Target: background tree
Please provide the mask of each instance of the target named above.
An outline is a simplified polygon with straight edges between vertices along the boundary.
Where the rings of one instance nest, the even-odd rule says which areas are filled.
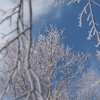
[[[80,87],[76,93],[77,96],[75,97],[77,97],[76,100],[99,100],[100,98],[100,87],[99,83],[100,85],[100,80],[99,75],[98,77],[95,73],[94,75],[91,71],[87,71],[89,72],[83,74],[83,76],[81,80],[81,81],[80,85],[81,83]]]
[[[77,78],[77,76],[80,72],[81,74],[83,69],[84,69],[86,61],[90,54],[76,53],[71,52],[71,48],[68,46],[64,46],[61,42],[63,30],[59,33],[58,29],[54,26],[51,25],[51,29],[50,30],[46,28],[47,33],[48,31],[48,36],[44,36],[41,34],[40,34],[37,42],[32,44],[31,47],[31,49],[29,57],[29,64],[30,74],[32,78],[34,88],[34,92],[35,91],[39,90],[40,86],[36,84],[41,84],[42,93],[44,100],[61,100],[61,99],[65,100],[70,98],[71,97],[71,93],[76,86],[74,82],[73,84],[73,79]],[[4,92],[10,95],[14,95],[14,98],[16,98],[16,100],[21,97],[23,99],[27,98],[26,97],[33,100],[34,98],[30,93],[32,92],[30,86],[31,86],[27,72],[26,67],[25,69],[26,63],[26,57],[27,47],[26,43],[28,42],[25,37],[22,36],[21,39],[22,39],[19,56],[18,63],[17,67],[9,82],[7,87],[5,91],[7,92]],[[2,74],[1,77],[1,81],[0,79],[1,86],[5,86],[7,82],[7,77],[9,77],[9,74],[15,69],[14,65],[15,67],[14,59],[16,59],[17,55],[17,51],[18,47],[15,46],[18,45],[18,41],[16,40],[10,44],[6,49],[7,49],[7,53],[5,57],[1,59],[2,62],[2,66],[0,70]],[[40,97],[39,96],[35,96],[36,100]],[[37,76],[40,80],[40,81],[36,79]],[[2,90],[5,87],[1,87]],[[33,73],[35,72],[36,74]]]

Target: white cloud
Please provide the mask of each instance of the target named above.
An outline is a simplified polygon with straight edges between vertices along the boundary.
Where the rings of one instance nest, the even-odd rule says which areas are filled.
[[[15,24],[16,19],[15,21],[16,15],[14,15],[12,19],[12,25],[10,25],[10,20],[7,20],[3,22],[0,26],[0,36],[1,38],[2,34],[7,34],[8,33],[15,28],[16,22]],[[15,2],[12,0],[0,0],[0,9],[4,11],[5,11],[14,7],[15,6]],[[2,14],[4,13],[0,12],[0,20],[1,22],[3,18],[4,19],[8,14],[9,16],[10,12],[8,13]],[[2,40],[2,38],[0,42],[4,41]]]
[[[41,16],[42,15],[44,15],[50,12],[48,11],[53,8],[49,7],[51,6],[47,7],[46,8],[45,4],[48,4],[50,0],[34,0],[32,6],[33,4],[33,20],[34,20]]]
[[[35,20],[42,20],[41,17],[41,16],[45,16],[45,14],[49,14],[51,12],[49,11],[53,9],[52,6],[50,6],[46,7],[45,4],[49,4],[52,0],[34,0],[32,1],[33,13],[33,24]],[[5,22],[1,25],[0,26],[0,33],[6,33],[6,34],[10,32],[11,30],[15,28],[16,22],[15,24],[16,20],[16,16],[14,16],[13,19],[13,25],[11,26],[9,26],[9,20]],[[7,10],[12,8],[16,5],[16,1],[18,0],[0,0],[0,9],[5,10]],[[26,24],[27,24],[29,12],[28,9],[28,0],[24,0],[24,20]],[[2,12],[0,12],[0,19],[1,19],[5,18],[7,14],[3,15],[2,16]],[[57,10],[58,14],[57,12],[54,16],[59,17],[60,16],[60,12],[58,11]]]

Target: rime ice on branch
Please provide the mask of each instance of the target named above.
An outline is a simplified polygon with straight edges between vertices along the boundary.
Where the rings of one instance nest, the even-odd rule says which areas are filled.
[[[18,64],[15,68],[14,65],[14,58],[16,59],[18,55],[17,55],[16,51],[17,49],[16,45],[18,44],[18,40],[15,41],[10,44],[7,48],[8,53],[7,54],[1,61],[3,62],[3,65],[1,69],[1,73],[6,76],[1,76],[1,77],[3,80],[0,80],[1,83],[4,87],[6,83],[6,81],[2,81],[5,80],[6,80],[10,73],[13,72],[14,69],[15,71],[11,78],[10,77],[9,85],[8,83],[9,89],[7,86],[7,94],[15,96],[16,100],[20,98],[25,99],[26,97],[30,99],[28,100],[32,100],[32,98],[36,98],[36,100],[44,100],[53,100],[57,99],[58,100],[65,100],[71,98],[71,94],[72,88],[76,87],[75,82],[73,85],[72,80],[73,79],[77,77],[77,74],[81,73],[85,66],[85,63],[89,56],[89,54],[77,53],[76,54],[72,52],[71,53],[71,48],[68,46],[63,46],[65,45],[61,43],[61,41],[63,37],[63,30],[58,31],[57,27],[55,26],[50,25],[50,29],[46,28],[46,30],[45,30],[48,34],[47,36],[40,34],[37,42],[36,43],[32,42],[31,49],[29,56],[29,63],[28,61],[29,68],[26,68],[27,48],[28,39],[27,41],[26,38],[22,37],[22,42],[19,55]],[[33,85],[34,90],[31,90],[31,85]],[[30,81],[30,80],[34,82],[32,84]],[[28,70],[29,69],[29,71],[27,75],[27,70]],[[32,93],[35,92],[32,96],[31,92]],[[31,76],[28,75],[29,73]],[[42,92],[42,96],[41,93],[41,91]],[[38,98],[42,97],[41,98],[41,99]]]
[[[13,35],[13,37],[8,39],[7,40],[7,41],[1,44],[0,47],[0,51],[3,56],[5,54],[1,60],[2,64],[3,62],[3,67],[1,67],[1,70],[0,70],[2,74],[1,77],[2,77],[0,81],[2,86],[1,88],[2,94],[0,98],[0,100],[2,100],[6,94],[12,94],[12,97],[14,94],[14,99],[18,100],[18,99],[27,97],[25,98],[32,100],[34,99],[35,100],[38,98],[42,98],[40,99],[43,100],[43,98],[41,92],[41,85],[39,79],[34,70],[35,69],[30,69],[30,65],[29,63],[31,50],[32,40],[32,5],[32,0],[28,0],[27,2],[28,6],[29,14],[28,13],[29,17],[28,26],[25,25],[24,20],[24,2],[26,1],[22,0],[17,0],[16,6],[10,9],[5,11],[1,9],[0,10],[3,15],[5,15],[5,17],[4,18],[0,20],[0,25],[1,25],[5,22],[9,20],[10,26],[13,26],[14,23],[12,22],[13,18],[13,16],[16,16],[16,22],[15,29],[8,33],[4,33],[0,35],[0,37],[2,40],[9,37],[9,35]],[[24,60],[25,64],[22,62],[21,57],[22,49],[25,56],[24,55]],[[24,88],[20,82],[24,82],[23,85],[27,86]],[[36,89],[35,90],[36,83],[38,88]],[[26,43],[26,47],[25,48],[24,43]],[[23,72],[25,72],[25,74],[23,77]],[[26,74],[27,78],[24,78]],[[19,80],[18,78],[19,76]],[[34,77],[34,81],[33,79]],[[27,83],[26,81],[27,79]]]
[[[83,18],[84,14],[87,14],[87,10],[89,10],[87,18],[87,21],[89,21],[89,26],[91,26],[91,28],[89,32],[88,31],[89,35],[87,39],[89,40],[90,39],[95,35],[97,36],[97,42],[98,42],[96,46],[97,48],[100,44],[100,28],[99,30],[100,26],[100,24],[98,21],[97,23],[96,16],[94,8],[95,6],[93,5],[100,6],[100,2],[99,4],[96,0],[86,0],[88,1],[86,5],[84,7],[82,11],[79,15],[78,20],[79,18],[79,25],[81,28],[83,24],[82,21],[83,23]],[[64,3],[66,1],[67,3],[67,5],[77,2],[79,3],[83,0],[69,0],[69,2],[67,2],[67,0],[53,0],[52,4],[53,3],[55,3],[55,6],[57,6],[59,2]],[[98,8],[97,10],[99,11]]]

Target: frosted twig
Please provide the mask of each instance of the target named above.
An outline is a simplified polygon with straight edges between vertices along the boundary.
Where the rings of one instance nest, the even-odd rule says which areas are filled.
[[[18,38],[18,37],[29,29],[31,28],[28,28],[26,29],[18,34],[18,35],[8,42],[1,48],[0,47],[0,52],[5,48],[11,43]]]
[[[68,3],[66,4],[69,5],[69,4],[77,2],[80,3],[81,0],[72,0]]]
[[[15,66],[14,71],[13,69],[11,73],[9,77],[8,75],[8,79],[5,85],[2,95],[1,94],[0,100],[2,100],[5,94],[9,84],[12,78],[12,77],[14,74],[16,70],[18,61],[19,53],[19,48],[17,48],[17,56],[15,62]],[[18,45],[19,45],[19,44],[18,43]]]
[[[89,6],[90,13],[88,14],[87,21],[89,21],[90,19],[89,25],[92,25],[91,29],[90,29],[88,38],[86,39],[90,39],[94,36],[92,35],[96,35],[97,37],[98,42],[96,46],[97,48],[99,46],[100,42],[99,33],[100,35],[100,33],[97,28],[97,24],[98,25],[100,24],[96,23],[94,15],[92,6],[92,2],[94,2],[93,0],[89,0],[89,1],[83,9],[81,13],[81,15],[80,13],[78,18],[79,20],[79,26],[82,27],[82,18],[85,12],[86,13],[87,13],[87,9]],[[97,4],[98,4],[99,3],[97,3]],[[96,2],[95,2],[95,3],[96,3]]]
[[[92,1],[93,3],[99,6],[100,6],[100,4],[96,2],[93,0]]]
[[[20,11],[17,11],[15,12],[3,19],[0,23],[1,24],[9,18],[13,16],[14,15]]]

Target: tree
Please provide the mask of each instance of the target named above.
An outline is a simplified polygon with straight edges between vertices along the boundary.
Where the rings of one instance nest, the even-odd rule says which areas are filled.
[[[100,96],[100,84],[99,86],[100,82],[99,75],[98,77],[95,73],[94,75],[91,71],[88,71],[88,73],[84,73],[82,78],[81,81],[81,86],[77,92],[76,96],[77,94],[76,98],[77,96],[76,100],[99,100]]]
[[[73,82],[73,79],[78,77],[76,76],[81,73],[85,66],[86,61],[90,54],[76,53],[71,52],[71,48],[68,46],[63,46],[65,45],[61,43],[61,38],[63,31],[62,29],[60,34],[58,30],[55,26],[51,25],[51,29],[50,30],[46,28],[46,31],[49,33],[48,36],[43,36],[41,33],[39,36],[38,42],[35,43],[32,39],[32,6],[31,4],[32,0],[28,0],[28,4],[29,16],[28,27],[26,23],[25,25],[24,18],[24,12],[23,8],[24,4],[24,0],[18,0],[15,7],[11,9],[6,11],[2,10],[0,10],[3,14],[8,14],[1,20],[0,24],[2,24],[6,21],[9,20],[11,25],[14,23],[12,23],[13,15],[17,16],[16,17],[16,19],[17,25],[16,23],[16,28],[10,32],[9,33],[1,34],[1,38],[8,40],[2,44],[0,49],[2,58],[1,59],[2,66],[1,67],[0,72],[1,70],[0,83],[1,88],[0,90],[2,91],[1,100],[8,94],[8,95],[12,95],[13,99],[18,100],[18,99],[35,100],[41,99],[42,100],[59,100],[63,99],[64,100],[72,98],[71,93],[76,86]],[[14,34],[16,35],[14,36],[13,36],[8,39],[8,36]]]
[[[12,33],[16,32],[16,36],[13,37],[9,39],[4,43],[3,44],[0,49],[1,53],[2,51],[2,56],[3,54],[7,55],[8,53],[9,52],[11,56],[11,52],[13,51],[15,53],[14,56],[13,62],[15,63],[11,63],[15,65],[9,70],[11,70],[6,80],[6,83],[5,80],[1,81],[5,83],[3,87],[3,92],[0,98],[2,100],[4,96],[7,91],[7,89],[9,90],[8,88],[11,83],[11,81],[13,77],[14,73],[15,74],[18,67],[19,65],[20,67],[20,58],[21,46],[23,43],[23,42],[22,38],[24,37],[27,42],[26,41],[27,48],[26,46],[25,58],[25,62],[24,71],[25,69],[28,77],[28,79],[30,86],[30,90],[23,94],[23,95],[28,94],[27,98],[30,97],[31,94],[33,98],[35,98],[35,94],[36,94],[43,100],[43,98],[41,94],[42,90],[41,92],[41,86],[39,78],[37,76],[34,71],[29,68],[29,56],[31,51],[30,51],[32,43],[32,4],[31,6],[32,1],[30,0],[28,0],[28,3],[29,7],[28,5],[29,9],[28,7],[29,13],[29,17],[28,26],[25,25],[24,22],[23,18],[24,12],[23,10],[24,2],[23,0],[17,0],[17,2],[14,8],[13,8],[9,10],[5,11],[1,9],[0,10],[3,14],[7,14],[5,18],[3,18],[0,22],[0,24],[3,24],[5,21],[10,20],[10,25],[12,25],[12,20],[14,15],[17,15],[16,20],[16,28],[10,32],[8,33],[3,34],[5,33],[3,33],[1,38],[4,39],[9,37],[6,36],[12,35]],[[31,75],[31,71],[34,76],[35,80],[36,80],[38,85],[38,88],[35,92],[33,85],[34,87],[33,83],[34,83]],[[9,46],[10,45],[14,45],[11,43],[16,42],[16,47],[15,45],[16,50],[14,51],[9,49],[10,51],[7,51],[7,49]],[[14,90],[15,92],[16,88],[16,86]],[[16,96],[16,91],[15,93],[15,98]],[[10,64],[6,65],[9,66],[9,65]],[[7,54],[5,54],[6,52]],[[31,97],[30,99],[32,99]],[[11,14],[8,14],[9,13]]]
[[[52,26],[51,25],[51,30],[47,29],[45,30],[49,33],[48,36],[43,36],[41,33],[39,36],[38,42],[32,44],[31,47],[31,51],[29,57],[29,67],[33,83],[34,89],[34,91],[37,91],[39,87],[38,86],[37,84],[41,83],[42,93],[44,100],[50,100],[54,99],[59,100],[63,99],[64,100],[68,99],[70,95],[71,89],[75,87],[76,86],[72,83],[73,79],[77,77],[77,74],[82,73],[83,68],[84,70],[85,65],[84,65],[86,61],[89,56],[89,54],[78,53],[74,54],[69,46],[64,46],[64,44],[61,44],[61,36],[63,31],[60,32],[62,33],[59,33],[57,28]],[[6,88],[5,88],[5,92],[8,94],[14,95],[16,99],[16,97],[18,97],[16,100],[20,97],[20,94],[22,94],[21,96],[22,98],[26,98],[25,94],[26,96],[27,94],[27,98],[29,98],[33,100],[33,96],[30,94],[28,94],[28,91],[32,92],[31,89],[31,83],[30,83],[28,74],[26,73],[27,71],[25,67],[26,63],[26,59],[27,45],[26,46],[27,41],[26,38],[22,37],[22,42],[21,44],[19,57],[18,61],[19,61],[17,66],[15,67],[14,60],[16,59],[17,55],[17,51],[18,47],[15,46],[18,45],[18,41],[16,40],[13,42],[6,48],[8,52],[7,53],[5,57],[0,60],[3,62],[1,69],[1,73],[2,73],[0,82],[2,87],[3,85],[4,87],[6,83],[7,85],[7,77],[11,77],[8,75],[15,70],[14,74],[12,75]],[[40,80],[40,82],[36,78],[37,75]],[[36,73],[36,77],[34,73],[34,71]],[[38,98],[37,95],[36,98]]]

